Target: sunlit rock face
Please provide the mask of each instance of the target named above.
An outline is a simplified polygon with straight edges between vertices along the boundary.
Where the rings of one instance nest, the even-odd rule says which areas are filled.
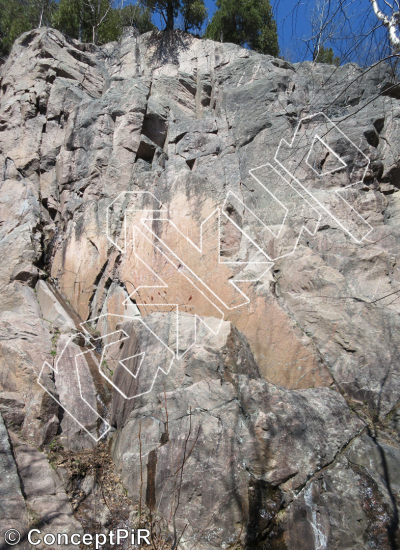
[[[43,495],[51,504],[58,495],[64,512],[54,528],[78,529],[68,501],[43,453],[56,437],[72,452],[93,450],[107,431],[114,463],[134,505],[141,500],[162,517],[182,548],[225,548],[237,542],[248,548],[294,550],[389,549],[398,547],[399,456],[400,324],[400,271],[398,265],[400,238],[400,108],[391,70],[382,64],[365,73],[355,65],[293,64],[232,45],[203,40],[184,33],[126,33],[120,42],[98,47],[71,40],[53,29],[40,29],[21,36],[0,72],[0,406],[4,460],[0,466],[11,481],[3,491],[23,508],[15,515],[11,505],[0,509],[2,526],[13,513],[16,528],[26,529],[30,509],[46,519],[50,508],[19,487],[35,476],[29,460],[43,462]]]

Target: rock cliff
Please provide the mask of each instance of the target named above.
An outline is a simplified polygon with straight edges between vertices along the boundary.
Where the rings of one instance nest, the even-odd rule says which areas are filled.
[[[229,547],[280,550],[393,550],[399,547],[400,459],[400,103],[400,88],[389,67],[382,63],[366,71],[352,64],[338,67],[307,62],[295,65],[232,45],[203,40],[181,32],[143,34],[128,29],[120,42],[99,47],[74,41],[51,29],[38,29],[19,38],[0,74],[0,397],[1,486],[0,529],[17,528],[22,534],[21,547],[28,548],[26,534],[32,525],[46,526],[43,532],[101,532],[117,526],[137,526],[146,514],[146,524],[174,548],[207,550]],[[111,481],[106,488],[101,484],[106,463]]]

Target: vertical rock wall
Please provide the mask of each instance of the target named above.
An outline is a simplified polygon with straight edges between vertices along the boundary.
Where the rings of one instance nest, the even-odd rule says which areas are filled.
[[[68,501],[47,469],[42,497],[35,500],[30,462],[47,460],[41,453],[57,438],[71,452],[93,449],[107,429],[116,466],[134,506],[141,493],[147,505],[168,522],[172,537],[186,529],[180,547],[225,548],[237,542],[249,548],[312,549],[393,549],[398,546],[399,454],[399,267],[400,149],[398,91],[389,68],[383,64],[365,73],[352,63],[339,68],[313,63],[292,64],[227,44],[219,44],[182,33],[127,33],[120,42],[100,47],[78,43],[51,29],[38,29],[19,38],[0,72],[0,410],[11,437],[2,437],[7,493],[44,518],[56,499],[62,508],[60,523],[76,527]],[[23,530],[28,521],[23,505],[18,517],[7,507],[1,510],[1,526],[12,520]],[[16,480],[17,471],[32,489],[23,493]],[[179,507],[170,509],[179,490]]]

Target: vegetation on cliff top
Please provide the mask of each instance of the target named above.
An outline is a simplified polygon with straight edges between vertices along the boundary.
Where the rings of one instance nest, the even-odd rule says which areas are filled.
[[[8,55],[16,38],[27,31],[44,26],[56,28],[67,35],[80,41],[101,44],[117,40],[122,36],[124,27],[135,27],[141,34],[153,29],[170,30],[176,28],[197,33],[218,42],[232,42],[259,52],[276,56],[282,51],[282,55],[292,63],[308,59],[337,66],[352,61],[364,67],[383,60],[388,61],[397,67],[400,49],[400,10],[397,4],[375,0],[361,0],[356,6],[343,0],[294,0],[290,7],[284,0],[276,0],[272,7],[271,0],[175,0],[0,0],[0,61]],[[291,21],[291,37],[288,43],[287,28]],[[216,9],[212,15],[213,3]],[[278,42],[278,21],[280,49]]]
[[[0,0],[0,7],[2,15],[0,22],[0,56],[6,56],[10,51],[14,40],[27,31],[44,26],[54,27],[71,37],[81,41],[101,44],[120,39],[124,27],[129,26],[136,27],[140,34],[157,28],[153,22],[154,18],[160,20],[160,26],[165,30],[170,30],[178,26],[185,31],[201,32],[207,17],[207,9],[203,0],[142,0],[128,4],[122,0]],[[236,43],[261,52],[275,55],[279,53],[277,30],[269,0],[217,0],[217,9],[206,30],[206,37],[219,41]]]
[[[235,43],[244,46],[246,46],[261,53],[277,56],[279,52],[277,29],[269,0],[216,0],[217,10],[207,28],[205,33],[205,37],[218,41]]]

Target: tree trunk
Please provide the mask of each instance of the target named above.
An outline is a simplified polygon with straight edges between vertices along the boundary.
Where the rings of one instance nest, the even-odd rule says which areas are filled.
[[[44,4],[43,2],[41,11],[40,16],[38,28],[41,28],[42,24],[43,15],[44,11]]]
[[[174,26],[174,17],[173,0],[169,0],[167,6],[167,11],[166,9],[167,15],[166,30],[173,30]]]
[[[378,5],[377,0],[370,0],[372,7],[374,12],[377,17],[388,30],[389,38],[390,43],[392,47],[393,53],[398,53],[400,50],[400,37],[399,32],[400,10],[395,11],[395,10],[392,6],[392,13],[390,17],[382,12]]]
[[[82,1],[81,6],[79,18],[79,29],[78,33],[79,41],[82,42],[83,34],[83,10],[84,8],[83,3]]]

